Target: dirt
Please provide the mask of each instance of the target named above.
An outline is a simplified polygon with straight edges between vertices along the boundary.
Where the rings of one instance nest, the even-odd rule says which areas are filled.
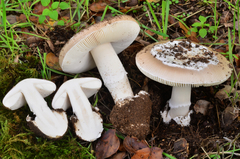
[[[136,96],[132,97],[130,97],[121,101],[118,101],[114,107],[113,108],[110,115],[110,120],[114,127],[119,131],[124,134],[127,134],[131,136],[134,136],[141,140],[145,138],[148,133],[149,135],[150,130],[150,118],[152,111],[152,103],[147,92],[143,91],[140,91]]]

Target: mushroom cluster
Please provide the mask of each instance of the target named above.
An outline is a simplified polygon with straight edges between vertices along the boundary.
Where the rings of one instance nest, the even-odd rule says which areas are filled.
[[[139,94],[134,96],[125,70],[117,54],[121,52],[133,42],[139,33],[140,29],[139,25],[135,19],[130,16],[124,15],[120,15],[98,23],[87,28],[74,35],[65,45],[60,52],[59,59],[59,64],[64,72],[73,73],[81,73],[89,70],[97,66],[97,68],[105,85],[111,94],[115,104],[110,116],[110,119],[113,125],[120,131],[125,134],[132,135],[143,138],[147,135],[150,129],[149,126],[151,111],[151,102],[146,103],[144,102],[137,102],[136,99],[140,98],[144,101],[146,99],[150,100],[148,93],[143,91]],[[137,106],[138,106],[140,114],[134,114],[135,120],[132,120],[132,113]],[[143,107],[147,115],[141,116]],[[122,114],[125,114],[124,118],[121,117]]]
[[[191,87],[207,86],[216,85],[222,83],[227,80],[230,76],[232,71],[230,64],[226,58],[220,54],[207,47],[185,40],[173,40],[169,41],[163,41],[149,45],[139,52],[136,56],[136,64],[140,71],[145,75],[151,79],[164,84],[168,85],[173,86],[172,90],[172,94],[165,111],[161,112],[164,123],[169,123],[172,119],[176,121],[179,125],[184,126],[188,126],[190,123],[190,115],[192,111],[188,111],[191,104],[190,97],[191,99]],[[168,112],[168,105],[171,108]]]

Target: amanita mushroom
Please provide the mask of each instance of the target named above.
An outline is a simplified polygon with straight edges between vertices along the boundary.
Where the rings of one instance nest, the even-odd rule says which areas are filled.
[[[131,16],[123,15],[114,17],[108,20],[103,21],[89,27],[74,35],[62,49],[59,56],[59,63],[61,67],[64,72],[73,73],[79,73],[84,72],[91,69],[96,65],[104,82],[104,84],[108,89],[111,94],[116,105],[122,101],[134,97],[133,92],[130,85],[127,77],[127,73],[117,55],[130,45],[136,38],[140,30],[139,24]],[[149,98],[147,93],[143,93],[146,98]],[[146,133],[149,129],[144,128]],[[142,118],[137,116],[136,116],[136,118]],[[119,123],[118,121],[113,123]],[[122,102],[121,106],[123,106]]]
[[[36,79],[30,78],[21,81],[7,93],[3,100],[3,105],[7,108],[13,110],[18,109],[27,103],[30,109],[36,116],[35,118],[32,118],[28,115],[26,119],[32,131],[41,136],[51,139],[56,139],[62,137],[65,133],[68,127],[68,122],[66,113],[62,110],[50,110],[46,102],[43,98],[49,96],[57,88],[53,82],[41,79]]]
[[[62,109],[66,111],[71,105],[74,113],[74,114],[70,119],[74,126],[76,134],[78,137],[86,141],[93,141],[100,137],[103,130],[102,118],[101,118],[100,114],[93,111],[92,112],[92,107],[90,102],[88,100],[89,97],[97,93],[97,92],[100,88],[102,84],[100,79],[95,78],[76,78],[78,79],[73,79],[69,80],[61,85],[54,97],[52,101],[52,107],[55,109]]]
[[[225,57],[210,48],[191,42],[184,40],[176,40],[172,41],[163,41],[149,45],[139,52],[136,56],[136,62],[137,66],[142,73],[151,79],[164,84],[168,85],[173,86],[171,98],[168,103],[170,108],[170,111],[165,110],[162,114],[163,119],[166,124],[172,119],[173,119],[179,124],[183,126],[189,125],[190,121],[190,113],[189,108],[191,104],[190,98],[191,96],[191,87],[208,86],[217,85],[224,82],[230,77],[232,70],[228,61]]]

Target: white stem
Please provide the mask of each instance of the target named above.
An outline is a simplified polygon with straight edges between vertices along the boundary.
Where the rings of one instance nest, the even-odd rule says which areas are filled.
[[[106,87],[107,87],[113,98],[115,103],[119,100],[134,96],[133,95],[133,94],[129,81],[127,77],[127,73],[124,68],[115,51],[110,43],[107,43],[99,45],[97,47],[91,50],[91,53],[98,69]]]
[[[93,116],[93,112],[92,109],[91,104],[88,99],[84,93],[81,88],[76,87],[76,85],[72,85],[72,89],[70,85],[67,90],[67,91],[72,107],[73,111],[77,117],[81,124],[80,127],[81,125],[82,130],[86,129],[95,125],[95,120]]]
[[[169,103],[170,108],[169,112],[168,112],[171,117],[172,118],[180,116],[184,116],[188,114],[190,105],[191,105],[190,99],[191,97],[191,86],[181,87],[174,86],[172,90],[171,100],[170,98]]]
[[[44,123],[44,125],[51,127],[53,127],[58,121],[56,117],[55,117],[53,113],[48,106],[46,102],[34,86],[30,85],[29,87],[22,88],[21,90],[25,98],[27,103],[28,103],[30,109],[36,116],[36,117]]]

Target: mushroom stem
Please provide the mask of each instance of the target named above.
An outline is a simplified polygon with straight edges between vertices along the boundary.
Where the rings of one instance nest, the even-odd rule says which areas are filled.
[[[47,105],[47,103],[36,89],[29,84],[31,86],[21,89],[21,91],[25,98],[28,104],[30,109],[42,123],[44,123],[45,126],[53,127],[57,123],[59,123],[58,119],[54,116],[52,111],[51,111]],[[50,85],[49,86],[50,88]]]
[[[190,99],[191,97],[191,86],[180,87],[174,86],[172,90],[171,100],[170,98],[169,103],[169,105],[171,109],[170,108],[169,112],[168,112],[171,117],[172,118],[180,116],[184,116],[188,114],[190,105],[191,105]]]
[[[119,100],[124,99],[128,97],[132,97],[134,95],[133,94],[129,81],[127,77],[127,73],[124,68],[116,53],[111,44],[112,43],[105,43],[100,45],[99,45],[95,48],[91,50],[91,53],[98,69],[106,87],[107,87],[113,98],[115,103]]]

